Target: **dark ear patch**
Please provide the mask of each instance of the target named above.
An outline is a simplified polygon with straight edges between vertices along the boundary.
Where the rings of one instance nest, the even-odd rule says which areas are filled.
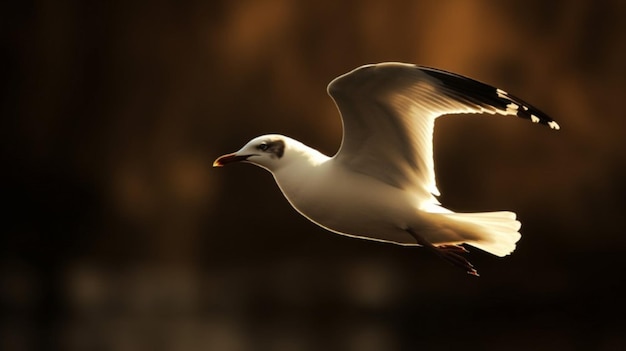
[[[268,144],[269,147],[268,150],[269,151],[278,158],[282,158],[283,154],[284,154],[285,144],[283,140],[276,140],[269,143]]]

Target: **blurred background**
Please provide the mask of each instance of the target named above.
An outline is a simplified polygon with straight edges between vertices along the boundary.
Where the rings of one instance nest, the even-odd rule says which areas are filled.
[[[0,245],[1,350],[409,350],[626,350],[624,196],[626,192],[624,99],[626,95],[626,5],[624,1],[300,1],[278,0],[205,1],[116,1],[100,2],[32,0],[3,3],[1,12],[2,68],[2,237]],[[213,170],[211,163],[219,155],[237,150],[252,137],[268,133],[287,134],[332,156],[340,144],[342,123],[325,87],[333,78],[363,64],[398,60],[446,69],[493,84],[538,106],[562,125],[558,132],[519,119],[483,116],[452,116],[437,120],[435,154],[442,203],[455,211],[515,210],[523,224],[522,238],[514,255],[501,259],[473,249],[469,257],[483,276],[474,279],[423,250],[350,239],[324,231],[296,213],[282,197],[269,172],[246,164]]]

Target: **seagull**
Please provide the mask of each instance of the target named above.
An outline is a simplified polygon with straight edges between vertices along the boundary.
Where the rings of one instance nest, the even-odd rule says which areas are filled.
[[[436,185],[433,155],[433,133],[435,119],[444,115],[481,113],[517,116],[556,130],[561,129],[554,120],[536,108],[505,91],[464,76],[438,69],[403,63],[389,62],[362,66],[332,80],[326,89],[340,111],[343,127],[343,138],[338,153],[330,157],[290,137],[274,134],[256,137],[243,146],[239,151],[221,156],[212,165],[218,167],[237,162],[251,163],[271,172],[282,193],[295,210],[314,223],[332,232],[351,237],[409,246],[422,246],[471,275],[478,276],[477,270],[463,255],[469,251],[462,245],[466,244],[502,258],[513,252],[519,239],[521,225],[514,212],[506,211],[459,213],[444,208],[437,199],[440,193]]]

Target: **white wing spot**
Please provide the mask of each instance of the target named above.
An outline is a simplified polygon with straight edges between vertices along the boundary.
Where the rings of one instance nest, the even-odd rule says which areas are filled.
[[[548,126],[552,129],[559,130],[560,128],[560,127],[557,122],[553,121],[549,121],[551,122],[548,122]]]
[[[500,89],[496,89],[497,94],[499,98],[508,98],[508,96],[507,92],[504,91]]]
[[[533,123],[537,123],[541,120],[536,116],[531,114],[531,120]]]
[[[511,103],[506,106],[506,111],[507,113],[516,114],[518,111],[519,106],[518,105],[514,103]]]

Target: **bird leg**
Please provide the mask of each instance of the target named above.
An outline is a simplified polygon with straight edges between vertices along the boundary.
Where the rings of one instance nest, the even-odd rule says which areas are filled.
[[[462,254],[469,253],[469,249],[468,251],[465,247],[458,245],[437,245],[436,248],[440,250],[448,251],[453,252],[457,254]]]
[[[479,274],[470,262],[461,255],[469,252],[467,249],[459,245],[442,245],[436,246],[425,239],[410,228],[405,230],[416,240],[418,244],[428,249],[435,254],[453,265],[463,269],[470,275],[479,276]]]

